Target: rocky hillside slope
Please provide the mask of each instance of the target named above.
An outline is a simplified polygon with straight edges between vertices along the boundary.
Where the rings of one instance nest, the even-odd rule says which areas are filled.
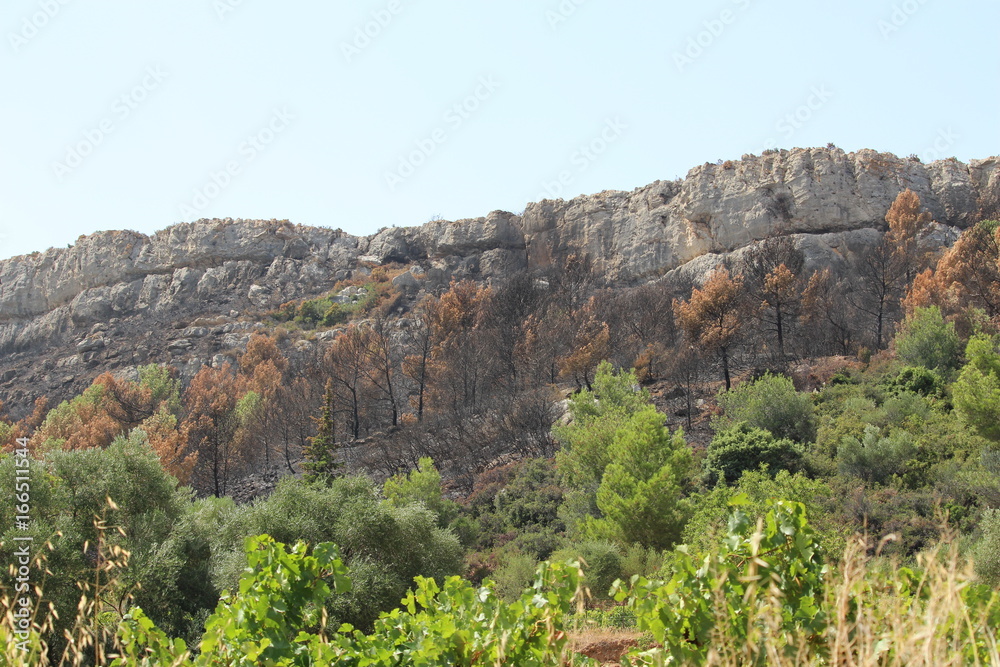
[[[84,388],[98,372],[153,362],[175,362],[189,376],[203,363],[219,362],[246,343],[258,315],[287,301],[326,293],[339,280],[370,271],[372,266],[395,262],[413,267],[395,282],[412,297],[447,285],[452,278],[498,279],[524,269],[544,268],[573,254],[586,254],[612,283],[635,284],[676,270],[703,272],[717,255],[734,252],[772,234],[792,235],[813,265],[835,264],[877,240],[886,211],[902,189],[914,189],[939,224],[932,240],[944,245],[980,216],[1000,209],[1000,170],[997,157],[964,164],[950,159],[927,164],[869,150],[850,153],[832,148],[782,151],[693,168],[683,181],[659,181],[630,192],[608,191],[589,196],[529,204],[521,215],[497,211],[482,218],[432,222],[416,227],[386,229],[367,237],[355,237],[338,230],[300,226],[284,221],[208,220],[172,226],[151,236],[125,231],[108,231],[80,238],[74,246],[0,261],[0,398],[21,415],[36,395],[59,398]]]

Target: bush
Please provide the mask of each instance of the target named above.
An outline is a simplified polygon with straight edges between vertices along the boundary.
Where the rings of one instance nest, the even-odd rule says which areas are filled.
[[[613,583],[622,576],[622,556],[617,546],[608,542],[600,541],[592,541],[576,544],[553,553],[551,558],[552,562],[563,562],[573,560],[582,560],[586,584],[594,598],[604,600],[610,599],[610,591]]]
[[[537,561],[529,555],[518,553],[511,553],[506,555],[493,575],[496,593],[502,600],[512,601],[520,597],[523,591],[531,585],[537,566]]]
[[[919,394],[907,391],[903,391],[897,395],[887,399],[877,411],[871,422],[883,427],[889,426],[918,427],[924,423],[931,413],[931,407],[927,400]]]
[[[984,437],[995,442],[1000,442],[1000,355],[993,340],[984,335],[977,335],[970,340],[966,350],[968,361],[953,386],[953,393],[956,410],[965,422],[974,428]]]
[[[349,622],[360,627],[370,627],[380,613],[396,606],[417,575],[440,578],[461,572],[462,549],[455,535],[438,527],[438,517],[420,502],[398,507],[380,499],[377,487],[363,478],[338,478],[328,485],[284,478],[271,496],[243,510],[237,510],[219,531],[224,534],[213,556],[213,581],[219,589],[234,588],[246,563],[242,547],[243,540],[250,535],[269,534],[277,540],[288,543],[303,540],[311,544],[334,542],[343,549],[358,585],[350,592],[330,601],[331,623]]]
[[[459,508],[455,502],[443,497],[441,481],[441,476],[430,457],[424,457],[419,460],[417,470],[413,470],[407,475],[396,475],[385,482],[383,489],[384,495],[394,506],[401,507],[414,503],[421,503],[437,515],[439,526],[446,527],[457,517]]]
[[[959,367],[961,352],[961,342],[955,330],[954,322],[945,322],[940,310],[936,305],[925,308],[916,308],[913,314],[905,321],[895,339],[896,355],[905,363],[944,373],[955,370]]]
[[[708,447],[707,454],[703,464],[709,484],[714,485],[720,480],[727,484],[734,484],[745,472],[756,470],[766,465],[771,476],[782,470],[796,470],[801,464],[802,450],[789,439],[777,439],[769,432],[760,428],[755,428],[744,422],[740,422],[724,431],[717,433]]]
[[[130,436],[116,438],[108,448],[51,453],[46,460],[34,460],[30,467],[32,520],[27,532],[46,559],[45,567],[52,573],[44,578],[44,593],[37,606],[41,609],[51,603],[59,617],[49,642],[58,649],[63,645],[63,631],[72,626],[79,601],[79,583],[95,581],[98,539],[105,555],[118,546],[131,552],[128,569],[120,575],[120,589],[108,593],[114,597],[144,586],[137,595],[159,619],[167,620],[167,611],[182,603],[175,590],[183,576],[174,555],[161,547],[190,498],[187,491],[177,489],[177,481],[163,471],[158,458],[139,431]],[[0,504],[0,560],[15,564],[14,549],[20,545],[11,538],[19,535],[15,527],[13,502]],[[13,490],[16,471],[13,457],[7,456],[0,461],[0,481]],[[14,582],[6,568],[0,574],[0,589],[14,590]],[[97,518],[107,521],[103,532],[94,525]],[[48,551],[41,548],[47,542],[52,545]]]
[[[467,512],[472,518],[461,517],[450,525],[460,535],[469,535],[467,521],[474,521],[477,529],[476,542],[482,548],[492,548],[499,537],[509,534],[517,534],[518,547],[544,558],[556,546],[557,536],[565,530],[565,524],[558,514],[563,498],[563,489],[559,486],[555,469],[551,461],[543,459],[526,459],[520,462],[489,473],[490,481],[484,484],[477,484],[477,489],[467,500]]]
[[[514,477],[506,487],[497,494],[494,505],[496,513],[501,519],[507,530],[523,530],[535,527],[549,527],[556,531],[561,531],[565,528],[558,517],[558,508],[563,498],[563,489],[558,485],[556,472],[552,464],[544,459],[527,459],[518,465]]]
[[[924,396],[940,396],[944,390],[944,384],[940,376],[934,371],[922,366],[910,366],[901,370],[895,380],[895,385],[904,391],[910,392]]]
[[[901,430],[895,430],[887,437],[882,437],[878,428],[871,426],[866,426],[864,436],[860,439],[848,436],[844,438],[837,454],[839,470],[842,474],[859,478],[868,483],[883,484],[892,476],[902,474],[908,461],[916,453],[911,434]]]
[[[694,512],[684,532],[684,540],[691,552],[710,551],[726,530],[726,522],[732,511],[734,501],[741,504],[741,509],[752,517],[764,516],[776,498],[794,498],[805,505],[809,515],[816,518],[816,528],[819,541],[833,553],[843,552],[850,529],[845,526],[843,521],[832,514],[830,505],[835,493],[826,481],[807,477],[801,473],[790,474],[787,470],[772,476],[760,470],[745,472],[735,485],[725,487],[720,486],[696,498]]]
[[[1000,510],[990,509],[985,512],[980,524],[983,535],[974,547],[973,556],[976,573],[985,584],[995,587],[1000,583]]]
[[[816,437],[816,422],[812,400],[809,395],[796,391],[790,378],[767,373],[756,380],[719,395],[719,403],[725,414],[717,420],[719,431],[739,422],[768,431],[778,439],[786,438],[801,443],[813,442]]]
[[[657,549],[644,547],[639,544],[633,544],[624,549],[622,556],[622,580],[629,580],[634,575],[651,576],[660,570],[664,563],[664,552]]]

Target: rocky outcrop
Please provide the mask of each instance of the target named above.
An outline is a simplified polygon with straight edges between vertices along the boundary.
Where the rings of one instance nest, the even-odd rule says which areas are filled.
[[[657,182],[631,192],[608,192],[566,201],[545,201],[527,206],[522,223],[527,238],[529,266],[538,267],[573,252],[589,255],[606,275],[616,280],[627,280],[674,269],[707,253],[728,253],[773,234],[821,235],[883,226],[886,212],[898,194],[906,188],[914,190],[938,223],[964,229],[995,204],[1000,188],[1000,174],[996,157],[967,164],[947,159],[929,164],[868,150],[848,154],[838,149],[798,149],[791,151],[774,151],[762,156],[745,156],[741,161],[695,167],[682,182]]]
[[[498,279],[524,269],[539,269],[584,253],[611,282],[634,283],[675,271],[698,277],[725,256],[771,234],[793,235],[810,266],[844,265],[845,259],[878,241],[886,212],[900,190],[912,188],[939,224],[929,242],[946,246],[959,231],[985,215],[1000,212],[1000,174],[997,157],[964,164],[950,159],[927,164],[869,150],[850,153],[830,148],[774,151],[732,162],[696,166],[683,181],[658,181],[630,192],[611,191],[571,199],[530,203],[521,216],[498,211],[481,218],[385,229],[369,237],[355,237],[338,230],[295,225],[286,221],[208,220],[172,226],[151,236],[127,231],[103,232],[80,238],[74,246],[0,261],[0,400],[17,399],[25,377],[41,385],[26,394],[48,393],[54,385],[72,387],[103,368],[166,360],[198,367],[195,351],[209,359],[229,360],[249,335],[255,315],[289,301],[326,293],[340,280],[369,272],[374,265],[396,262],[410,267],[393,284],[409,299],[446,287],[453,278]]]

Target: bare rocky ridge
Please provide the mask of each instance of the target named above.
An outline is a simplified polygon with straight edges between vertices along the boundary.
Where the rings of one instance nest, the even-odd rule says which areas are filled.
[[[354,237],[339,230],[299,226],[284,221],[208,220],[176,225],[150,236],[126,231],[103,232],[80,238],[74,246],[0,261],[0,397],[21,415],[38,394],[60,398],[85,387],[98,372],[153,362],[176,362],[190,376],[203,363],[222,363],[243,345],[256,325],[252,316],[291,300],[323,295],[339,280],[369,271],[372,265],[395,262],[414,266],[397,279],[397,286],[411,297],[444,287],[454,278],[498,279],[521,270],[541,268],[584,253],[612,283],[635,284],[676,270],[700,276],[721,258],[771,234],[793,235],[811,265],[834,265],[878,241],[886,212],[900,191],[912,188],[939,224],[928,243],[946,245],[984,213],[994,214],[1000,202],[1000,174],[997,157],[964,164],[950,159],[927,164],[869,150],[849,154],[835,148],[782,151],[693,168],[683,181],[659,181],[630,192],[609,191],[573,199],[531,203],[520,216],[498,211],[481,218],[387,229],[368,237]]]

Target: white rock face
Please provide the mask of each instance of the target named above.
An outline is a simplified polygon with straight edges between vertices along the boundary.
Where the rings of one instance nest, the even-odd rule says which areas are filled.
[[[825,234],[879,227],[896,196],[906,188],[914,190],[938,223],[962,229],[974,222],[982,209],[1000,199],[1000,171],[995,157],[966,164],[946,159],[929,165],[869,150],[848,154],[838,149],[798,149],[745,158],[720,165],[708,164],[692,169],[683,182],[658,182],[629,193],[613,191],[566,201],[545,201],[527,206],[522,223],[528,239],[529,267],[543,266],[572,252],[587,253],[611,279],[629,279],[651,273],[671,270],[706,253],[727,253],[773,234]]]
[[[927,243],[946,244],[984,212],[1000,213],[1000,171],[997,157],[964,164],[949,159],[929,164],[868,150],[850,153],[830,148],[781,151],[718,165],[708,164],[693,168],[682,182],[658,181],[630,192],[610,191],[588,196],[529,204],[522,216],[496,211],[484,217],[386,229],[370,237],[353,237],[339,230],[305,227],[284,221],[210,220],[176,225],[150,236],[127,231],[103,232],[80,238],[74,246],[0,261],[0,353],[35,348],[64,340],[80,340],[91,327],[114,318],[151,320],[270,309],[290,300],[326,293],[339,279],[368,274],[370,263],[397,262],[413,266],[405,285],[407,293],[443,288],[454,276],[499,279],[525,268],[542,268],[576,253],[589,255],[597,269],[614,281],[633,282],[681,269],[694,275],[723,256],[771,234],[792,234],[812,265],[828,265],[875,242],[889,206],[902,189],[912,188],[940,225]]]

